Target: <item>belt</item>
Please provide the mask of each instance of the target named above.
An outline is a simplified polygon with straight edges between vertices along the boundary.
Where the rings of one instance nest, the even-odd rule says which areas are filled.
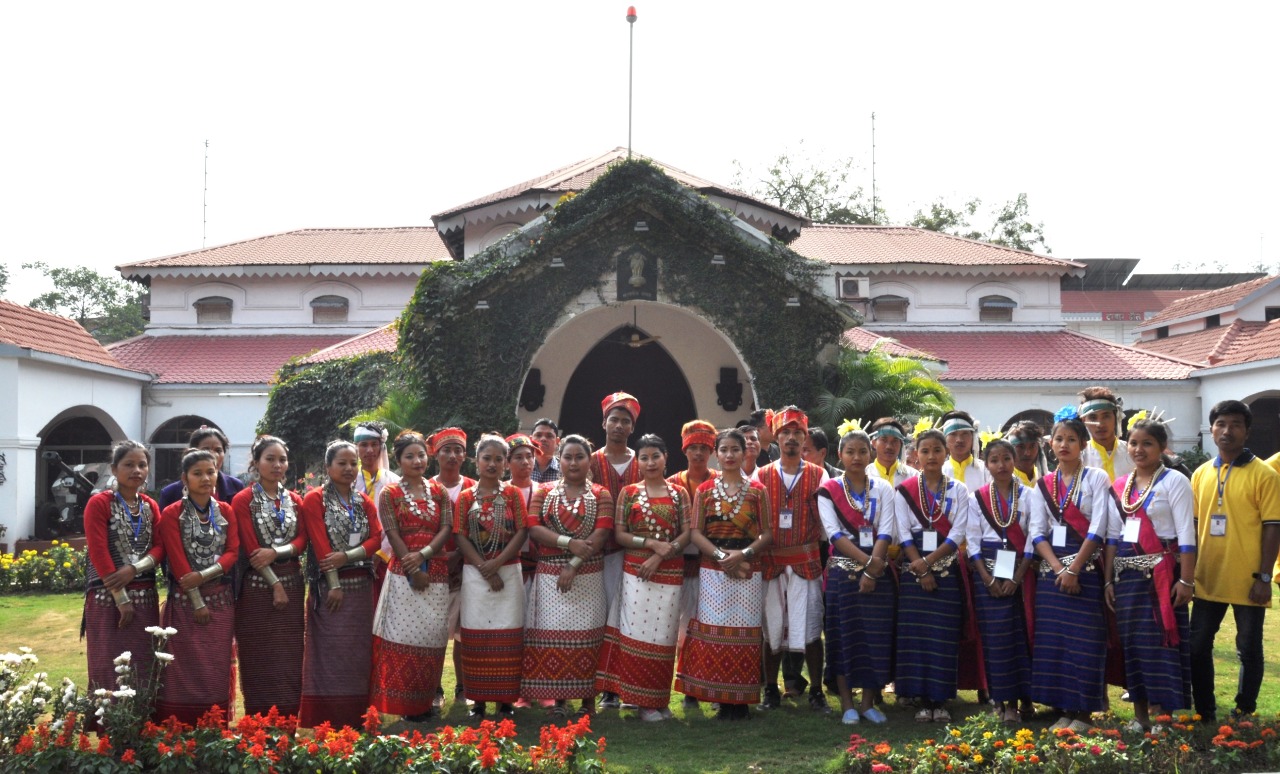
[[[1051,563],[1047,561],[1041,561],[1038,570],[1039,574],[1043,576],[1055,574]],[[1078,556],[1078,551],[1077,553],[1062,557],[1059,560],[1064,567],[1069,567],[1075,560]],[[1093,571],[1096,567],[1096,552],[1095,556],[1090,558],[1086,564],[1081,571]]]
[[[957,555],[953,553],[930,565],[930,571],[941,577],[948,577],[950,567],[954,564]],[[910,562],[905,561],[900,565],[904,571],[910,573]]]
[[[832,555],[828,560],[828,568],[834,568],[851,573],[862,572],[865,568],[864,564],[848,557]]]
[[[1164,557],[1164,553],[1159,554],[1147,554],[1124,557],[1115,557],[1113,561],[1114,572],[1117,576],[1125,570],[1135,570],[1143,572],[1147,578],[1151,577],[1152,571]]]

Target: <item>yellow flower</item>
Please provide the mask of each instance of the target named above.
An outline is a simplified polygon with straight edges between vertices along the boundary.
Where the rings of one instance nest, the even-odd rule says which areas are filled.
[[[72,563],[68,561],[63,563],[63,567],[68,569],[72,567]]]
[[[988,731],[983,733],[983,738],[986,739],[991,739],[993,736],[993,732]]]
[[[918,434],[933,427],[934,423],[934,419],[930,417],[921,417],[917,422],[913,429],[913,434]]]
[[[983,761],[983,756],[980,754],[974,754],[972,757],[973,762],[980,765]]]
[[[959,729],[955,729],[953,728],[950,732],[951,736],[956,737],[960,737],[961,733]]]

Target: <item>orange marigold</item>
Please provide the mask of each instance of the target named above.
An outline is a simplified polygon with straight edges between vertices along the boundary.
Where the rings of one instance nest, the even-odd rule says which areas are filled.
[[[1038,755],[1032,754],[1029,759],[1031,763],[1036,764],[1040,763],[1040,759]]]
[[[883,741],[875,745],[873,749],[876,755],[888,755],[891,751],[891,745]]]

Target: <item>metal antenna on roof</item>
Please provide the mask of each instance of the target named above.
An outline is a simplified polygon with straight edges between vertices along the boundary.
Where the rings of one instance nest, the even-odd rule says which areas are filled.
[[[872,210],[871,215],[873,223],[878,225],[876,187],[875,164],[875,113],[871,112],[871,170],[872,192]]]
[[[628,6],[626,18],[629,25],[629,65],[628,88],[628,134],[627,157],[629,161],[632,154],[632,118],[633,68],[634,38],[634,24],[638,17],[634,6]]]
[[[209,141],[206,139],[204,143],[205,148],[204,157],[204,178],[202,215],[203,219],[202,234],[202,248],[206,247],[207,237],[207,188],[208,166],[208,153]]]

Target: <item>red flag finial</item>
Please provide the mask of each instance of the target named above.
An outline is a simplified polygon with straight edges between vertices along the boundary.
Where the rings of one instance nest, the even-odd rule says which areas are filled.
[[[629,23],[634,24],[637,19],[637,15],[635,6],[629,6],[627,10],[627,14],[626,18]]]

